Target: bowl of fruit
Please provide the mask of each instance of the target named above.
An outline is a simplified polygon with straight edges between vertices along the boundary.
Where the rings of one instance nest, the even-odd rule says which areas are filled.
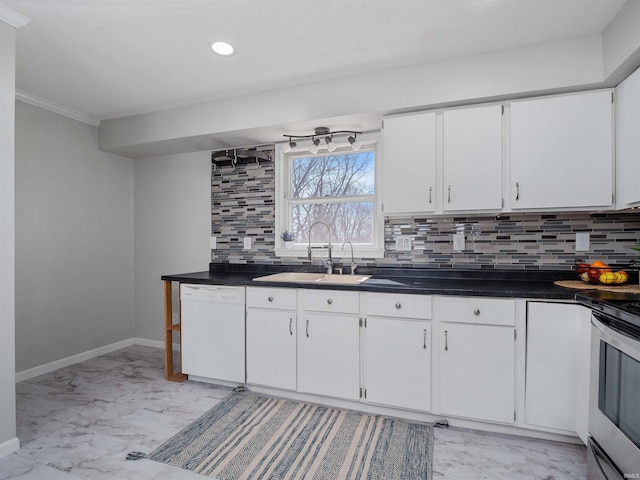
[[[617,285],[623,284],[628,280],[629,276],[625,271],[621,270],[615,271],[603,262],[599,260],[590,264],[584,263],[580,263],[576,265],[576,270],[582,281],[592,284]]]

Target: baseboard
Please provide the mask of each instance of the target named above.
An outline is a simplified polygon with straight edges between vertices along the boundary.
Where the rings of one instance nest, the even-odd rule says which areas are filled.
[[[19,450],[20,446],[19,439],[15,437],[11,439],[4,442],[0,443],[0,458],[4,457]]]
[[[133,340],[135,345],[138,345],[164,349],[165,345],[164,341],[159,341],[141,338],[135,337]],[[177,343],[173,343],[173,351],[176,352],[180,350],[180,345]]]
[[[86,360],[130,346],[134,345],[134,339],[130,338],[125,340],[101,347],[78,354],[74,355],[42,365],[35,367],[16,373],[15,379],[16,383],[72,365]]]
[[[149,347],[160,348],[164,349],[164,342],[162,341],[153,340],[135,337],[132,342],[136,345],[146,346]]]

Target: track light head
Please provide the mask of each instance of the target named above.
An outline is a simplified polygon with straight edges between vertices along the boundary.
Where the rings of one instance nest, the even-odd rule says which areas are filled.
[[[324,138],[327,145],[327,149],[329,152],[333,152],[337,149],[337,145],[336,144],[333,140],[333,136],[328,136]]]
[[[283,145],[282,149],[283,153],[288,153],[297,146],[297,143],[291,139],[293,138],[291,137],[287,137],[289,138],[289,142],[288,143]]]
[[[317,154],[319,150],[320,140],[321,139],[313,139],[313,141],[311,147],[310,146],[309,151],[313,154]]]
[[[348,137],[348,141],[351,145],[352,150],[354,151],[358,151],[362,147],[362,143],[358,140],[357,139],[357,134],[354,133],[354,135]]]

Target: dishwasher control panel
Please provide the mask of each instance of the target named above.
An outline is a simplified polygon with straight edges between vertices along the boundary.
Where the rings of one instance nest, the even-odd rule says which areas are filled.
[[[245,291],[244,287],[237,287],[217,286],[207,285],[185,284],[181,284],[180,289],[180,295],[181,301],[200,301],[218,303],[244,303],[245,299]]]

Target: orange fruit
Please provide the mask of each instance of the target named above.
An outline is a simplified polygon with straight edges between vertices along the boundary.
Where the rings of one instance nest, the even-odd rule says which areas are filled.
[[[595,268],[601,273],[606,273],[611,272],[611,269],[606,264],[599,260],[598,260],[596,261],[595,261],[589,265],[593,268]]]

